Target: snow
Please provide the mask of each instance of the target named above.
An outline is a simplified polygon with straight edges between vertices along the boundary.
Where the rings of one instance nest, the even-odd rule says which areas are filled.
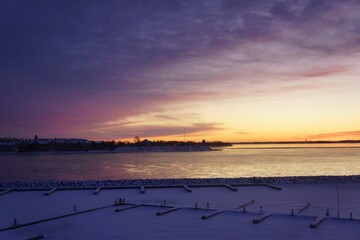
[[[16,191],[0,196],[0,229],[10,227],[14,219],[20,224],[73,213],[75,204],[77,212],[113,204],[116,198],[126,198],[126,203],[141,204],[149,204],[153,206],[143,206],[115,213],[115,209],[128,207],[128,205],[113,206],[89,212],[52,220],[36,224],[5,231],[0,231],[0,239],[18,240],[44,234],[45,239],[167,239],[288,239],[358,239],[360,232],[360,183],[303,183],[299,184],[283,183],[275,185],[282,187],[281,191],[264,186],[237,186],[238,191],[233,191],[223,186],[213,187],[190,187],[193,192],[187,192],[183,187],[161,188],[154,188],[146,187],[146,194],[141,194],[140,188],[108,189],[101,189],[98,195],[93,194],[97,186],[86,190],[59,190],[48,196],[44,194],[49,190],[37,191]],[[331,215],[315,229],[310,228],[310,224],[314,222],[317,217],[325,215],[328,208]],[[311,205],[298,215],[290,216],[291,211],[307,202]],[[167,207],[182,207],[182,209],[159,216],[155,213],[165,210],[164,199]],[[338,185],[340,196],[340,215],[341,219],[337,219],[337,212],[336,189]],[[264,212],[273,214],[260,223],[254,224],[253,219],[260,217]],[[253,199],[256,201],[246,207],[246,213],[236,207]],[[200,218],[219,210],[223,212],[206,220]],[[350,211],[354,218],[359,220],[349,220]],[[194,208],[196,202],[199,209]],[[89,182],[82,184],[89,186]],[[261,205],[263,212],[259,212]],[[162,183],[167,180],[158,181]]]

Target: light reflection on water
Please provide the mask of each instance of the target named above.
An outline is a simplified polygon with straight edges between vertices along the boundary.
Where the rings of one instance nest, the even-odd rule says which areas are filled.
[[[252,145],[236,145],[222,151],[200,152],[135,153],[61,154],[36,154],[0,155],[0,180],[6,181],[43,180],[73,180],[96,179],[182,178],[200,178],[270,176],[298,176],[321,175],[355,175],[360,174],[360,144],[344,145],[337,145],[321,144],[320,148],[313,148],[316,146],[311,144],[311,148],[295,148],[305,146],[284,144],[272,146],[267,144],[262,146]]]

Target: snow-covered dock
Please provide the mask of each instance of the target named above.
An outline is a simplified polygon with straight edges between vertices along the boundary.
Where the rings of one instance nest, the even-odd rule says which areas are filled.
[[[238,189],[228,184],[224,184],[225,187],[233,191],[237,191]]]
[[[274,184],[282,191],[263,185],[255,185],[238,186],[232,182],[215,184],[209,180],[209,185],[192,184],[185,185],[192,188],[191,194],[184,190],[184,184],[156,187],[152,188],[143,182],[119,188],[114,186],[104,187],[89,185],[68,191],[64,187],[56,190],[56,194],[44,196],[51,188],[35,189],[26,192],[19,188],[0,197],[0,239],[15,240],[26,239],[36,236],[42,236],[46,239],[158,239],[234,239],[269,239],[357,239],[360,234],[360,209],[357,205],[360,201],[360,183]],[[339,187],[340,205],[337,209],[336,187]],[[229,191],[224,185],[236,186],[237,191]],[[146,194],[141,194],[139,186],[146,186]],[[325,222],[320,218],[316,221],[317,216],[323,216],[329,212]],[[94,189],[101,189],[101,194],[94,195]],[[261,224],[253,224],[253,219],[259,219]],[[271,218],[261,210],[271,214]],[[340,219],[336,218],[338,210]],[[205,216],[206,221],[200,220]],[[315,230],[309,226],[316,226]],[[266,217],[266,221],[260,221]]]
[[[181,207],[173,207],[164,211],[160,211],[155,214],[159,216],[160,216],[165,214],[173,212],[181,209]]]
[[[188,186],[184,184],[185,185],[182,185],[184,189],[188,192],[192,192],[192,191]]]
[[[203,217],[201,218],[205,220],[215,216],[219,214],[224,212],[224,210],[215,210],[217,211],[213,211],[212,213],[205,215],[201,216]]]
[[[122,211],[131,209],[136,208],[142,206],[142,204],[137,204],[123,208],[119,208],[115,209],[115,212],[121,212]]]
[[[101,187],[97,187],[94,192],[94,195],[96,195],[100,193],[101,189]]]
[[[311,205],[309,202],[307,202],[301,205],[295,209],[295,213],[293,210],[292,214],[299,214]]]
[[[0,196],[7,194],[7,193],[11,192],[11,189],[4,189],[6,190],[0,191]]]
[[[240,208],[242,208],[244,212],[246,207],[247,206],[255,202],[254,198],[253,200],[248,201],[244,203],[237,207],[238,208],[242,209]]]
[[[57,189],[58,188],[53,188],[44,194],[46,195],[44,196],[48,196],[54,193]]]
[[[313,228],[317,228],[320,224],[322,222],[325,220],[326,220],[327,217],[324,215],[325,216],[320,216],[316,218],[314,222],[310,224],[310,227]]]
[[[259,223],[263,221],[269,217],[272,216],[272,213],[264,213],[264,214],[257,218],[253,219],[253,223]]]

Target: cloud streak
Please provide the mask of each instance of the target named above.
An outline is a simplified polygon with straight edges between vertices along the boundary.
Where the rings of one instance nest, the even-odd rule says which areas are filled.
[[[216,123],[192,123],[185,126],[152,125],[123,126],[114,127],[110,129],[101,129],[93,131],[94,136],[105,138],[115,139],[124,138],[131,138],[135,136],[140,136],[143,138],[150,138],[161,139],[162,137],[166,137],[181,138],[182,141],[184,136],[190,137],[197,134],[204,133],[208,134],[211,132],[224,130],[222,124]]]
[[[351,138],[356,138],[356,139],[360,137],[360,131],[347,131],[343,132],[337,132],[327,133],[311,135],[308,136],[309,139],[328,139]]]

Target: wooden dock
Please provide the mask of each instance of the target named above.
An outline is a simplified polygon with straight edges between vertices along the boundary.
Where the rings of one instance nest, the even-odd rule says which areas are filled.
[[[171,185],[173,184],[167,185],[143,185],[144,188],[182,188],[187,189],[183,186],[185,186],[191,190],[193,190],[191,188],[214,187],[224,187],[224,186],[234,191],[238,191],[236,187],[250,187],[263,186],[279,190],[283,189],[280,187],[268,184],[257,183],[237,184],[216,184],[218,183],[210,184],[205,184],[199,183],[201,184],[177,184]],[[137,185],[124,185],[120,186],[102,186],[101,189],[104,190],[127,189],[137,189],[140,187]],[[14,188],[10,190],[12,191],[45,191],[49,189],[50,188],[42,187],[36,187],[32,188]],[[58,191],[59,190],[94,190],[94,187],[88,186],[90,187],[74,187],[68,186],[70,187],[56,187]]]
[[[5,190],[4,190],[0,192],[0,196],[4,195],[12,191],[11,189],[7,189]]]
[[[45,193],[44,195],[47,196],[51,195],[53,193],[58,189],[56,188],[52,188],[52,189]]]
[[[186,185],[182,185],[183,188],[188,192],[192,192],[192,190]]]
[[[167,210],[157,212],[156,215],[160,216],[168,213],[176,211],[181,209],[181,207],[175,207],[171,208]]]
[[[311,205],[309,202],[307,202],[303,204],[298,207],[294,210],[294,214],[299,214]]]
[[[282,188],[274,185],[268,184],[261,184],[264,186],[274,189],[278,190],[282,190]]]
[[[207,215],[203,215],[201,218],[205,220],[210,218],[214,216],[224,212],[224,210],[219,210],[212,212],[212,213]]]
[[[99,207],[82,211],[75,212],[68,214],[52,217],[46,219],[38,220],[31,222],[20,224],[18,224],[15,226],[8,227],[0,229],[0,232],[10,230],[19,228],[23,227],[37,224],[54,220],[72,216],[82,214],[99,210],[112,207],[115,205],[107,205],[105,206]]]
[[[254,198],[253,200],[251,200],[240,205],[238,205],[240,206],[236,208],[240,209],[238,208],[243,208],[255,202]]]
[[[41,235],[36,236],[25,239],[26,240],[34,240],[43,239],[44,237],[45,236],[41,234]]]
[[[266,219],[272,215],[272,213],[264,213],[264,214],[259,217],[260,218],[253,219],[253,223],[259,223]]]
[[[129,207],[125,208],[115,209],[115,212],[119,212],[131,209],[136,208],[142,206],[142,204],[135,204],[137,205],[133,205]]]
[[[238,189],[228,184],[226,184],[222,185],[229,189],[233,191],[237,191]]]
[[[313,228],[317,228],[321,223],[322,222],[325,220],[326,220],[327,217],[325,216],[318,216],[313,223],[310,224],[310,227]]]
[[[100,193],[101,189],[101,187],[97,187],[93,194],[96,195]]]

